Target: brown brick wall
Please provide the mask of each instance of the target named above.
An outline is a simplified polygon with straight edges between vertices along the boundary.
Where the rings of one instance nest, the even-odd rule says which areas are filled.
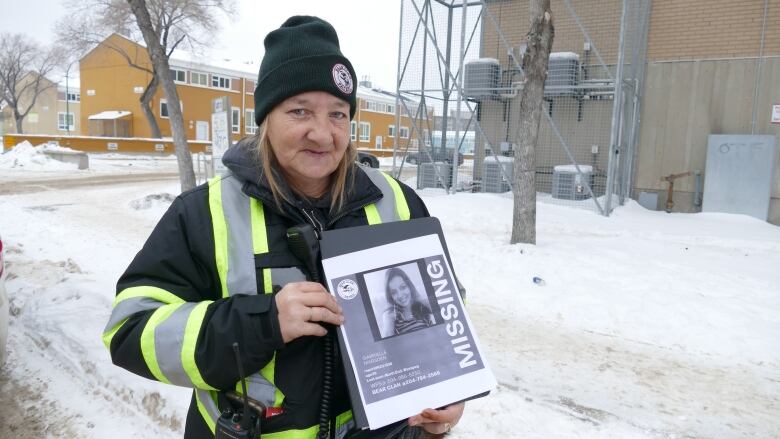
[[[652,4],[651,23],[648,45],[648,61],[751,57],[758,56],[764,8],[764,0],[654,0]],[[780,0],[768,0],[766,28],[764,51],[765,55],[780,55]]]
[[[758,56],[764,8],[764,0],[653,0],[652,4],[648,42],[648,61],[654,61],[753,57]],[[606,63],[612,64],[616,62],[622,0],[572,0],[571,4],[583,26]],[[488,10],[499,26],[509,45],[516,48],[525,42],[525,35],[529,29],[528,0],[488,1]],[[583,45],[586,38],[567,8],[563,0],[551,0],[551,8],[554,16],[555,36],[552,50],[556,52],[569,51],[579,54],[583,63],[596,64],[595,53],[591,53],[589,61],[584,59]],[[780,55],[780,0],[768,0],[764,53],[767,56]],[[493,20],[486,17],[483,22],[483,50],[481,56],[497,58],[502,64],[507,65],[507,48],[496,31]],[[634,6],[645,0],[631,0],[630,4]]]

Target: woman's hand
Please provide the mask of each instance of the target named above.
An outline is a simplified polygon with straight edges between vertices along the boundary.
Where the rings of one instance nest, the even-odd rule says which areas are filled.
[[[284,342],[287,343],[301,336],[323,336],[327,334],[327,329],[320,323],[328,323],[336,325],[342,324],[344,320],[341,309],[336,300],[321,284],[312,282],[296,282],[285,285],[275,296],[281,333]]]
[[[420,414],[410,417],[408,421],[410,426],[420,426],[427,432],[431,434],[438,435],[449,432],[451,428],[455,426],[463,414],[465,403],[462,402],[450,405],[440,410],[432,409],[425,409]]]

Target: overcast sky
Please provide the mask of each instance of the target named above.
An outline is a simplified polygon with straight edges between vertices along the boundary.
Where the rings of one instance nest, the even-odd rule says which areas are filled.
[[[263,39],[268,32],[279,27],[287,17],[298,14],[315,15],[328,20],[336,29],[340,39],[342,51],[352,62],[359,77],[370,76],[375,86],[394,91],[397,72],[398,38],[400,11],[400,0],[297,0],[269,1],[237,0],[238,12],[234,19],[223,27],[210,57],[214,59],[226,58],[238,61],[259,61],[263,54]],[[54,24],[65,12],[60,0],[0,0],[0,31],[26,34],[41,43],[51,42],[54,38]]]

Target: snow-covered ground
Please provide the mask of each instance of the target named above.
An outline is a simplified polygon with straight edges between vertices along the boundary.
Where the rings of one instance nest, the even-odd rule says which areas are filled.
[[[509,245],[512,198],[494,194],[444,195],[442,190],[419,191],[433,215],[441,219],[458,275],[468,290],[468,307],[500,386],[489,397],[469,402],[463,420],[453,431],[454,438],[780,438],[780,228],[748,217],[722,214],[668,214],[645,210],[632,202],[606,218],[585,210],[540,203],[538,207],[538,245]],[[4,240],[12,314],[9,332],[9,359],[0,372],[0,437],[52,437],[181,438],[190,392],[143,379],[112,365],[100,338],[113,299],[116,280],[137,251],[179,187],[172,158],[134,156],[114,157],[91,155],[89,172],[41,165],[21,169],[0,163],[0,231]],[[150,176],[148,180],[122,181],[129,168]],[[98,174],[98,184],[60,185]],[[535,275],[545,280],[541,286],[531,281]],[[43,187],[32,187],[41,180],[51,182]]]

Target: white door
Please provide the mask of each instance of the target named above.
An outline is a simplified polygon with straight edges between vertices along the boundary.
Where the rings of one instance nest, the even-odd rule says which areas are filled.
[[[200,140],[207,141],[209,140],[209,123],[206,121],[196,121],[196,140]]]
[[[383,137],[381,136],[376,136],[375,141],[375,148],[382,148],[383,146]]]

